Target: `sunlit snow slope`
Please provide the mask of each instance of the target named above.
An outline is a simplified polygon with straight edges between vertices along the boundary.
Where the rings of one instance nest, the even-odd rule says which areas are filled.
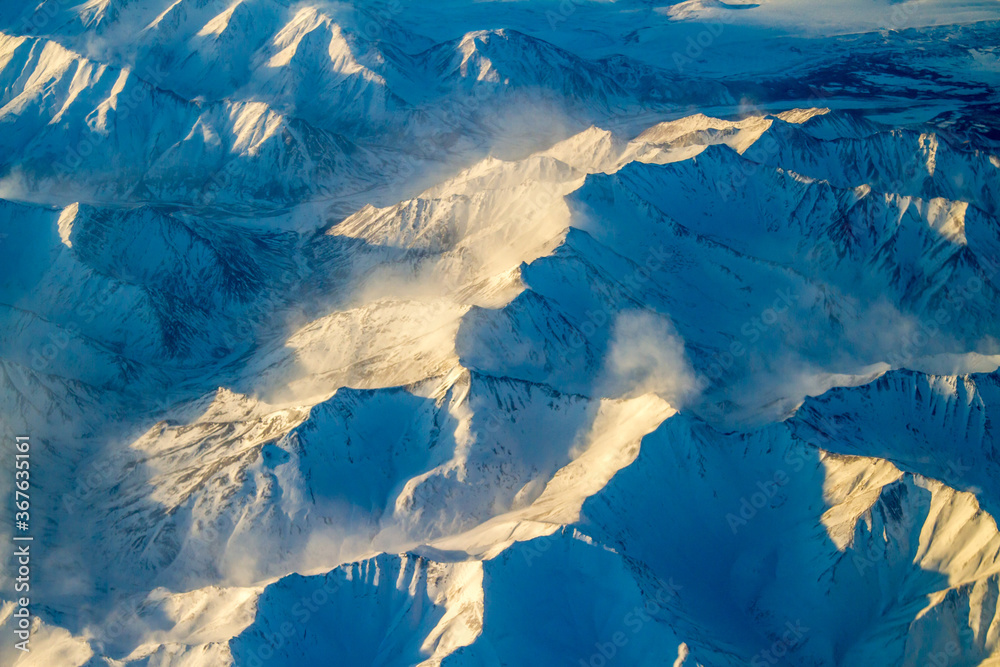
[[[615,2],[292,3],[281,0],[47,0],[0,7],[0,437],[32,436],[32,652],[14,648],[14,569],[0,569],[0,664],[45,667],[537,666],[983,666],[1000,662],[1000,317],[1000,10],[986,2]],[[5,454],[0,467],[5,516],[12,516],[14,458]],[[2,520],[0,544],[12,545],[12,520]]]

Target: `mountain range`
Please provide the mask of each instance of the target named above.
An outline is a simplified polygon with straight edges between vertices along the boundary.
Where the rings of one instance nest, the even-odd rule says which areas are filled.
[[[0,662],[21,667],[501,666],[1000,665],[1000,432],[1000,13],[995,2],[944,0],[593,2],[581,0],[414,4],[399,0],[300,3],[277,0],[46,0],[0,7],[0,439],[32,438],[32,651],[17,650],[13,558],[0,573]],[[14,516],[15,458],[5,446],[0,489]],[[13,545],[14,521],[3,521],[0,542]]]

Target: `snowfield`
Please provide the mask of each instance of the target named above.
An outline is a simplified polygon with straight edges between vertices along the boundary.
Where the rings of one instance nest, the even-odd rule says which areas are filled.
[[[0,7],[0,437],[32,436],[32,651],[15,648],[15,569],[0,569],[0,664],[22,667],[576,666],[967,666],[1000,662],[1000,217],[1000,7],[980,0],[684,2],[324,2],[271,0],[46,0]],[[0,494],[14,497],[14,457],[0,462]],[[13,502],[0,523],[0,543],[14,544]]]

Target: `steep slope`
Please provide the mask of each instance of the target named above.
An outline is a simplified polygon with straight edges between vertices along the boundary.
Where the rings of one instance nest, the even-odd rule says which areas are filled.
[[[6,268],[0,284],[0,432],[32,435],[37,476],[35,649],[27,658],[0,647],[3,664],[242,666],[323,662],[396,665],[599,664],[748,665],[940,664],[942,656],[984,665],[996,658],[997,507],[993,422],[997,365],[998,165],[988,109],[996,100],[992,24],[859,35],[790,37],[739,23],[699,25],[700,16],[754,17],[769,9],[700,2],[653,9],[643,3],[330,3],[309,7],[273,0],[102,0],[76,5],[52,1],[0,7],[0,260]],[[0,625],[9,638],[15,605],[2,578]]]
[[[627,557],[646,564],[654,575],[681,585],[680,627],[692,623],[718,633],[704,648],[691,636],[692,654],[712,664],[728,664],[708,658],[724,640],[737,664],[787,653],[788,664],[928,664],[951,641],[968,660],[983,660],[995,651],[990,628],[995,622],[989,591],[996,587],[998,534],[993,518],[981,510],[975,498],[918,475],[902,473],[888,463],[828,454],[792,436],[785,424],[748,434],[724,436],[690,419],[675,417],[644,441],[640,458],[583,508],[589,527]],[[640,509],[652,506],[663,508],[657,516]],[[934,618],[935,638],[924,634]],[[783,633],[792,626],[800,630],[795,638]]]

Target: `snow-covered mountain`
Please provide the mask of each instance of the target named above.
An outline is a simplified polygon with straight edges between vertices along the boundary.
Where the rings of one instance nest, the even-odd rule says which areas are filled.
[[[687,2],[307,2],[276,0],[47,0],[0,7],[0,438],[32,437],[31,652],[15,647],[16,569],[0,569],[0,663],[23,666],[259,667],[263,665],[703,665],[986,665],[998,662],[1000,564],[998,434],[1000,419],[1000,68],[996,4],[972,0]],[[14,454],[0,464],[1,543],[14,544]]]

